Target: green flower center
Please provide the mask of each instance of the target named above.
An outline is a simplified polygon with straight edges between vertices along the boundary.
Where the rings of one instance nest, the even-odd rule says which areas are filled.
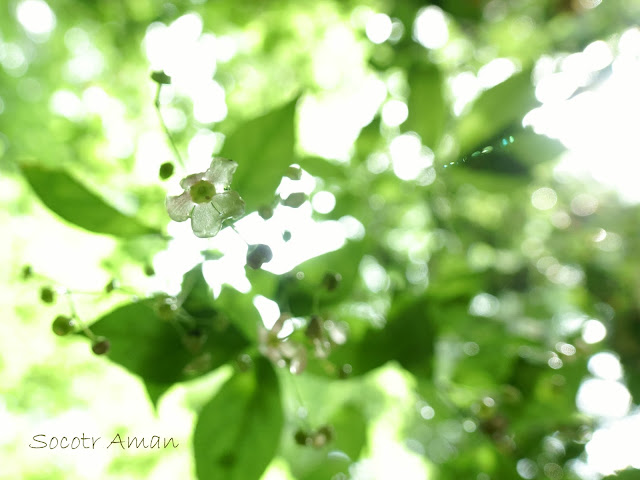
[[[196,203],[206,203],[210,202],[216,193],[215,188],[213,184],[205,180],[201,180],[194,184],[190,189],[190,193],[192,200]]]

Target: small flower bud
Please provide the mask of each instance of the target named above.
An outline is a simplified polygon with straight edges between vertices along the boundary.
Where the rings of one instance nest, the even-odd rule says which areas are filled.
[[[144,270],[144,274],[147,276],[153,276],[155,275],[155,271],[152,265],[145,265]]]
[[[307,199],[307,195],[302,192],[296,192],[291,194],[285,199],[281,203],[286,206],[294,208],[297,208],[304,204]]]
[[[295,165],[290,165],[292,166],[289,166],[286,173],[285,174],[286,177],[291,179],[294,180],[300,180],[302,175],[302,170],[299,166]]]
[[[106,338],[102,337],[98,337],[94,342],[91,347],[94,354],[99,355],[103,355],[109,352],[110,346],[110,342]]]
[[[166,74],[165,72],[161,71],[155,71],[151,73],[151,79],[157,83],[162,85],[163,84],[171,84],[171,77]]]
[[[23,280],[27,280],[31,278],[33,275],[33,270],[31,266],[29,265],[25,265],[22,270],[21,273],[21,275]]]
[[[104,289],[105,293],[110,293],[116,289],[118,285],[116,280],[115,279],[111,279]]]
[[[270,206],[263,206],[259,208],[258,212],[259,216],[265,220],[266,220],[270,219],[273,215],[274,212],[272,207]]]
[[[68,334],[74,330],[75,326],[75,322],[70,317],[62,315],[58,315],[55,319],[52,324],[52,329],[55,334],[59,336],[64,336]]]
[[[173,175],[174,171],[174,167],[173,163],[169,162],[165,162],[160,166],[159,173],[159,177],[163,180],[165,180],[169,178]]]
[[[332,427],[328,425],[324,425],[315,432],[312,437],[312,443],[314,447],[319,448],[326,446],[333,438],[334,433]]]
[[[291,232],[287,230],[285,230],[282,236],[284,241],[287,242],[291,239]]]
[[[329,291],[334,291],[338,286],[342,279],[341,274],[331,272],[327,272],[324,276],[322,282],[322,286],[326,288]]]
[[[40,291],[40,299],[41,299],[43,303],[49,304],[53,304],[55,301],[55,292],[52,288],[47,286],[48,287],[42,287]]]
[[[267,263],[272,260],[273,255],[271,249],[267,245],[261,244],[250,246],[247,255],[247,265],[253,269],[260,269],[263,263]]]
[[[305,432],[300,429],[295,432],[294,436],[294,440],[296,444],[303,446],[307,445],[308,441],[310,440],[310,436]]]

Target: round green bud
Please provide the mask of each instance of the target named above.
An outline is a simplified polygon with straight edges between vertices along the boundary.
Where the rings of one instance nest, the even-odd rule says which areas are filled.
[[[92,350],[94,354],[99,355],[103,355],[107,353],[110,349],[110,342],[106,338],[102,337],[98,337],[92,345]]]
[[[302,169],[298,166],[293,165],[289,167],[288,167],[287,171],[285,174],[285,176],[293,180],[300,180],[302,175]]]
[[[250,246],[247,255],[247,265],[253,269],[259,269],[264,263],[268,263],[273,257],[271,249],[267,245],[261,244]]]
[[[54,320],[52,324],[52,329],[55,334],[59,336],[64,336],[72,332],[75,328],[75,323],[73,319],[67,316],[59,315]]]
[[[44,303],[49,304],[53,304],[55,301],[55,292],[52,288],[47,286],[48,287],[42,287],[40,291],[40,298]]]
[[[289,195],[286,199],[282,200],[282,204],[289,207],[296,208],[300,207],[307,199],[307,195],[302,192],[296,192]]]
[[[300,429],[296,431],[294,435],[294,439],[295,443],[302,446],[306,446],[308,441],[310,440],[310,436],[305,432]]]
[[[157,83],[162,85],[163,84],[170,84],[171,82],[171,77],[167,75],[164,71],[155,71],[151,73],[151,79]]]
[[[29,265],[25,265],[22,270],[21,273],[21,275],[23,280],[27,280],[31,278],[33,275],[33,270],[31,266]]]
[[[174,167],[173,163],[169,162],[165,162],[160,166],[159,173],[159,177],[163,180],[165,180],[169,178],[173,175],[174,171]]]
[[[331,272],[327,272],[324,276],[322,282],[322,286],[329,291],[333,291],[338,287],[340,282],[341,282],[342,278],[340,274]]]
[[[144,274],[147,276],[153,276],[155,275],[155,271],[152,265],[145,265],[144,270]]]
[[[270,219],[273,215],[274,212],[272,207],[270,206],[263,206],[259,208],[258,212],[259,216],[265,220],[266,220]]]
[[[282,237],[285,242],[288,242],[291,238],[291,232],[287,230],[286,229],[283,233]]]
[[[117,286],[117,282],[115,279],[111,279],[104,289],[105,293],[110,293],[116,289],[118,285]]]
[[[191,186],[190,190],[190,194],[193,202],[201,204],[202,203],[207,203],[211,201],[216,193],[215,186],[211,183],[205,180],[201,180]]]

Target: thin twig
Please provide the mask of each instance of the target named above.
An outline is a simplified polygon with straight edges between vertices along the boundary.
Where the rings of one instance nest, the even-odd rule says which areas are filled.
[[[161,83],[158,83],[156,94],[155,98],[154,103],[156,110],[160,123],[169,142],[172,148],[179,163],[183,169],[187,169],[183,161],[179,151],[175,143],[172,135],[165,123],[160,107],[160,93],[162,85]]]

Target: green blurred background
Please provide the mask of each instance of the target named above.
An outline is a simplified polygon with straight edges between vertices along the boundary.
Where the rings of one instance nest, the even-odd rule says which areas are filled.
[[[640,3],[634,0],[283,1],[11,0],[0,5],[0,306],[0,478],[13,479],[389,479],[596,479],[610,475],[640,479],[640,437],[635,409],[640,393],[640,212],[636,170],[640,99]],[[188,223],[170,223],[164,204],[166,195],[180,193],[179,178],[205,170],[217,153],[239,162],[231,187],[245,199],[247,216],[212,239],[194,238]],[[102,437],[96,449],[30,448],[36,435]],[[177,449],[105,448],[115,436],[174,438]],[[72,316],[93,331],[57,337],[50,328],[57,315]],[[274,259],[256,271],[245,266],[248,243],[270,246]],[[107,336],[112,348],[105,356],[93,355],[87,335]],[[285,311],[292,315],[279,337],[264,334]],[[177,170],[170,179],[159,178],[160,165],[170,162]],[[290,372],[302,354],[308,363],[301,373]],[[287,197],[304,192],[301,205]]]

